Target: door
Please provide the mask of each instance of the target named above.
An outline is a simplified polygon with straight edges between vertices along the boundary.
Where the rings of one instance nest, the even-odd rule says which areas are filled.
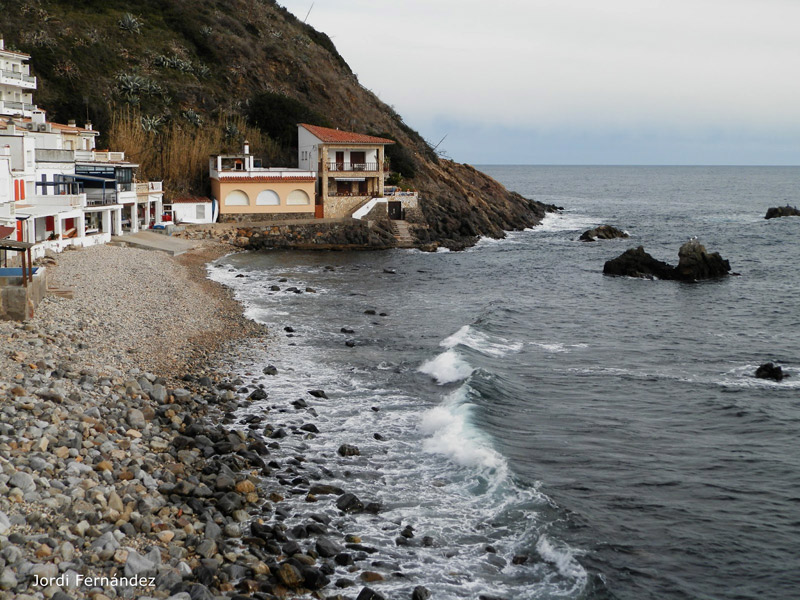
[[[402,220],[402,210],[400,201],[388,201],[388,208],[389,218],[393,220]]]
[[[339,171],[343,171],[344,169],[344,152],[342,151],[337,151],[336,154],[336,163],[335,170]]]
[[[362,171],[366,170],[365,157],[365,152],[361,151],[357,152],[353,152],[351,151],[350,155],[351,163],[351,167],[353,171]]]

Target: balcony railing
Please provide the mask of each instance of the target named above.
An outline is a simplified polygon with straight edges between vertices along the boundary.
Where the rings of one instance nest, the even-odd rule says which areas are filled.
[[[94,150],[75,150],[75,160],[81,162],[125,162],[125,152],[98,151]]]
[[[37,109],[37,106],[33,104],[13,101],[0,101],[0,109],[13,110],[18,110],[24,112],[30,112]]]
[[[12,79],[26,85],[21,85],[21,87],[26,87],[36,88],[36,77],[25,74],[19,72],[9,71],[4,69],[0,69],[0,78]]]
[[[162,182],[158,181],[152,181],[150,182],[137,182],[135,185],[135,190],[137,194],[144,195],[150,193],[155,193],[162,192]]]
[[[379,163],[375,162],[356,163],[346,162],[338,162],[329,162],[327,166],[329,171],[358,172],[375,172],[379,171]]]

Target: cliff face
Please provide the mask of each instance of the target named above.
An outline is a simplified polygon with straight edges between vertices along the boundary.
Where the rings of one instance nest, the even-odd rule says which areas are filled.
[[[170,124],[178,128],[206,127],[229,118],[243,117],[263,131],[266,141],[261,150],[276,164],[295,164],[296,123],[303,121],[389,137],[398,141],[389,154],[393,169],[401,172],[406,183],[422,192],[422,216],[414,231],[425,241],[439,242],[454,248],[470,244],[480,235],[499,237],[507,230],[531,226],[541,217],[546,207],[505,190],[500,184],[470,167],[438,158],[427,143],[392,109],[361,84],[326,35],[304,24],[272,0],[234,0],[197,3],[189,0],[145,0],[134,4],[117,0],[4,0],[0,23],[7,47],[32,54],[31,67],[40,82],[34,101],[47,110],[50,121],[90,118],[101,131],[109,132],[113,115],[125,111],[151,119],[150,124]],[[233,142],[240,130],[224,131]],[[169,173],[153,173],[165,177],[170,184]],[[199,187],[202,176],[190,184]]]

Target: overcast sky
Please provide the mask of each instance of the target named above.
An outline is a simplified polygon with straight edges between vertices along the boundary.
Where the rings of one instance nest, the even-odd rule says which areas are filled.
[[[311,8],[307,23],[329,35],[362,84],[392,106],[432,144],[447,136],[440,148],[457,161],[484,164],[800,164],[800,0],[376,0],[278,0],[302,20]]]

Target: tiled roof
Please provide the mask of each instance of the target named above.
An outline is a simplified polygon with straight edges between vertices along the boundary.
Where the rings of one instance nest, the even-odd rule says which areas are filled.
[[[180,196],[173,199],[171,201],[172,204],[177,203],[211,203],[212,201],[208,197],[190,196]]]
[[[356,133],[307,124],[300,124],[300,126],[306,129],[318,138],[323,142],[328,143],[357,144],[395,144],[393,140]]]
[[[274,182],[313,182],[317,180],[314,177],[302,176],[269,177],[263,176],[241,177],[231,177],[219,176],[219,182],[232,183]]]

